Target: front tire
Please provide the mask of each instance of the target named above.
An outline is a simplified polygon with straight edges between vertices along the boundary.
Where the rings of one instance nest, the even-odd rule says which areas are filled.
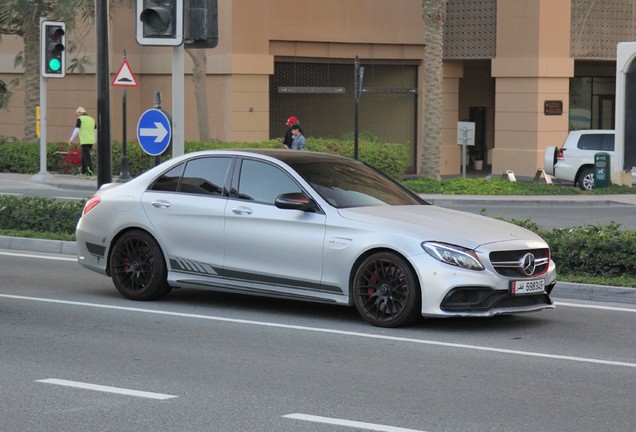
[[[592,190],[594,187],[594,170],[590,168],[585,168],[581,173],[578,179],[578,185],[581,190],[586,191]]]
[[[397,327],[405,325],[413,321],[420,316],[421,296],[419,284],[417,283],[410,266],[403,258],[392,252],[380,252],[367,257],[357,268],[353,282],[352,292],[354,304],[362,317],[374,326],[385,327]]]
[[[167,282],[167,270],[161,249],[155,239],[146,232],[138,230],[134,230],[124,233],[114,244],[110,259],[110,268],[112,280],[117,290],[127,299],[145,301],[158,299],[168,294],[171,289]]]

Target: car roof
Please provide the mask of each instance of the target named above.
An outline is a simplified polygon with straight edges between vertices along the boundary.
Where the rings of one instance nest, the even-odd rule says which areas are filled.
[[[574,135],[578,135],[597,134],[610,134],[614,135],[615,134],[615,130],[600,129],[586,129],[582,130],[570,131],[569,134]]]
[[[362,163],[353,159],[346,157],[333,154],[319,152],[290,150],[286,149],[258,148],[248,148],[244,149],[229,149],[207,150],[196,152],[199,155],[206,155],[221,154],[241,156],[248,156],[251,154],[256,154],[261,155],[279,160],[285,163],[290,164],[301,162],[306,163],[331,162],[339,161],[353,163]],[[191,153],[188,155],[192,156],[195,155]]]

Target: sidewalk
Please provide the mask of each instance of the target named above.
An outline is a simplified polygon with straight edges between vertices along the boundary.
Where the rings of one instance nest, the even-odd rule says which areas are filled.
[[[97,191],[97,180],[84,178],[79,176],[59,174],[54,174],[48,173],[44,175],[38,174],[33,175],[29,174],[0,173],[0,187],[4,188],[8,187],[16,189],[20,187],[33,190],[52,188],[72,189],[93,191]]]
[[[620,195],[583,195],[518,196],[458,195],[431,195],[421,194],[430,203],[437,205],[449,205],[468,201],[485,204],[494,203],[521,203],[528,204],[532,203],[543,204],[547,202],[555,202],[590,205],[592,203],[602,206],[614,203],[632,205],[636,206],[636,194]],[[45,176],[24,174],[0,173],[0,188],[5,189],[17,188],[33,190],[57,189],[73,189],[89,191],[97,191],[97,181],[69,175],[49,174]],[[636,289],[558,282],[552,293],[552,297],[596,301],[636,304]],[[0,249],[20,251],[61,254],[75,256],[77,252],[75,243],[61,241],[0,236]]]

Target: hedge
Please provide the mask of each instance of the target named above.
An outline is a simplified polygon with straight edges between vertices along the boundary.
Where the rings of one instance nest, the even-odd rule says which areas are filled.
[[[402,178],[409,163],[408,144],[383,143],[369,138],[360,140],[359,147],[359,159],[396,179]],[[39,143],[6,142],[0,144],[0,172],[32,174],[39,172],[39,161],[40,147]],[[47,146],[47,171],[54,173],[71,174],[78,174],[80,161],[77,146],[69,147],[68,143],[52,143]],[[214,141],[204,143],[198,142],[185,142],[185,153],[201,150],[212,149],[270,148],[280,148],[281,144],[276,140],[246,143]],[[307,137],[308,150],[354,157],[354,140],[319,139]],[[155,165],[155,158],[146,154],[137,143],[129,143],[127,147],[128,171],[131,176],[136,176]],[[122,144],[114,142],[111,151],[112,175],[119,175],[121,170]],[[160,157],[162,161],[168,160],[170,156]],[[93,166],[97,166],[95,160]]]

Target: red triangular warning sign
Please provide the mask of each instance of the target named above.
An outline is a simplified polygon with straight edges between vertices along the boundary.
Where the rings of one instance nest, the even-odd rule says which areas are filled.
[[[119,70],[112,83],[112,86],[137,86],[137,83],[131,69],[126,60],[124,60]]]

